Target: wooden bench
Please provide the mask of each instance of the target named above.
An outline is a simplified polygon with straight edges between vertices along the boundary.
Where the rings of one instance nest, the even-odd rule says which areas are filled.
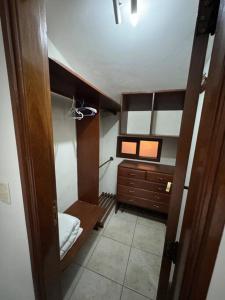
[[[88,238],[92,231],[95,227],[98,222],[99,219],[104,215],[105,211],[103,208],[84,201],[76,201],[69,209],[64,212],[68,214],[76,217],[80,219],[81,223],[81,227],[83,228],[83,231],[79,237],[71,248],[67,253],[60,263],[60,267],[61,271],[65,270],[72,262],[74,258],[82,246]]]

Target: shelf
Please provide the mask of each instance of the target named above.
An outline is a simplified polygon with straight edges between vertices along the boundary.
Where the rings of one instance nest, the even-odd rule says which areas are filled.
[[[101,109],[107,110],[115,114],[121,110],[121,105],[106,95],[98,89],[93,85],[84,79],[78,74],[71,69],[59,62],[49,57],[49,67],[50,79],[51,91],[62,95],[71,98],[74,96],[80,99],[84,99],[88,102],[94,103],[98,107]]]
[[[136,135],[138,134],[133,134],[121,133],[120,136],[129,137],[134,137],[149,138],[175,138],[177,139],[181,136],[173,135],[164,135],[148,134],[142,134]]]
[[[185,90],[168,90],[166,91],[156,91],[153,93],[129,93],[123,94],[122,109],[120,123],[120,134],[126,136],[158,137],[171,138],[178,138],[179,134],[184,106]]]

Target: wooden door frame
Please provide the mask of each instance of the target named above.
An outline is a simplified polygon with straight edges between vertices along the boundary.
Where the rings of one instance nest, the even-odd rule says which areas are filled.
[[[225,65],[225,0],[221,0],[217,26],[207,84],[203,108],[192,171],[180,241],[178,261],[174,275],[172,299],[176,300],[180,299],[185,300],[202,300],[206,299],[210,282],[214,267],[225,223],[225,167]]]
[[[58,234],[56,212],[57,208],[53,148],[50,93],[48,66],[45,0],[1,0],[1,17],[10,87],[13,112],[21,176],[25,212],[31,259],[34,287],[36,299],[61,299],[60,292],[60,278]],[[215,216],[220,216],[220,226],[217,226],[216,236],[214,240],[214,250],[208,269],[210,275],[213,267],[221,235],[221,226],[224,222],[224,218],[218,213],[223,204],[221,194],[215,192],[218,182],[214,181],[215,187],[211,184],[211,196],[207,213],[211,222],[206,222],[204,228],[199,225],[197,229],[201,231],[202,242],[199,246],[196,255],[200,253],[204,244],[206,249],[201,260],[195,260],[199,273],[203,268],[203,263],[207,253],[211,249],[210,239],[207,239],[211,232],[216,227]],[[208,100],[212,106],[212,96],[216,96],[218,101],[222,106],[221,95],[215,94],[216,81],[211,77],[211,88],[214,88],[214,95],[208,95]],[[210,276],[209,275],[202,289],[202,295],[204,295]],[[195,283],[191,280],[192,287],[191,294],[196,295]],[[196,145],[201,150],[204,139]],[[222,130],[219,130],[221,144]],[[181,291],[184,291],[185,284],[183,283]],[[195,159],[194,166],[200,161]],[[215,163],[214,159],[210,159],[211,164]],[[216,117],[214,126],[218,125]],[[199,231],[196,232],[195,238],[198,237]],[[185,243],[185,232],[182,236]],[[183,124],[180,132],[184,131]],[[219,146],[216,139],[217,150]],[[191,254],[194,249],[189,249]],[[219,183],[222,178],[218,178]],[[205,174],[204,179],[207,179]],[[192,269],[187,274],[191,273]]]
[[[33,279],[35,298],[39,300],[51,299],[57,300],[61,299],[60,283],[59,250],[55,174],[53,144],[49,75],[48,65],[45,0],[1,0],[0,5],[0,13],[8,73],[15,130],[25,212]]]
[[[168,215],[166,235],[162,260],[157,296],[157,300],[163,300],[168,297],[170,272],[172,263],[171,258],[167,256],[167,250],[171,243],[175,242],[179,218],[186,175],[192,139],[196,115],[201,87],[202,78],[208,43],[209,34],[207,31],[203,34],[199,34],[199,18],[202,14],[202,9],[201,0],[200,0],[198,14],[195,31],[191,58],[188,78],[182,120],[181,124],[180,137],[178,143],[175,172],[173,182],[173,186],[171,194],[169,211]]]

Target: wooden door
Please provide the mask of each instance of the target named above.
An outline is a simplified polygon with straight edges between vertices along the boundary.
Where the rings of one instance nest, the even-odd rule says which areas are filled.
[[[60,266],[56,194],[53,147],[50,92],[48,63],[45,4],[45,0],[1,0],[0,5],[0,12],[6,57],[13,113],[22,185],[23,196],[30,252],[35,296],[39,300],[52,299],[56,300],[61,299],[60,290]]]
[[[201,300],[206,299],[208,290],[225,222],[225,167],[225,91],[225,0],[220,1],[220,7],[215,39],[205,97],[195,154],[192,171],[186,207],[182,229],[177,263],[173,282],[172,299],[193,300]]]
[[[199,97],[204,66],[208,43],[208,39],[210,30],[213,31],[213,26],[202,32],[201,16],[204,14],[204,9],[203,1],[200,1],[198,14],[192,51],[189,73],[185,98],[184,108],[178,145],[176,161],[176,167],[174,177],[169,210],[166,235],[160,275],[157,298],[159,300],[163,300],[167,298],[168,294],[170,271],[172,262],[170,253],[172,248],[171,247],[175,242],[181,206],[181,201],[184,187],[187,168],[193,133]]]

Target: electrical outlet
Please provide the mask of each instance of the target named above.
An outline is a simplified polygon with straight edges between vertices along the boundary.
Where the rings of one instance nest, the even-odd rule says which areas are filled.
[[[10,192],[9,188],[9,184],[4,183],[0,183],[0,201],[7,204],[11,204]]]

